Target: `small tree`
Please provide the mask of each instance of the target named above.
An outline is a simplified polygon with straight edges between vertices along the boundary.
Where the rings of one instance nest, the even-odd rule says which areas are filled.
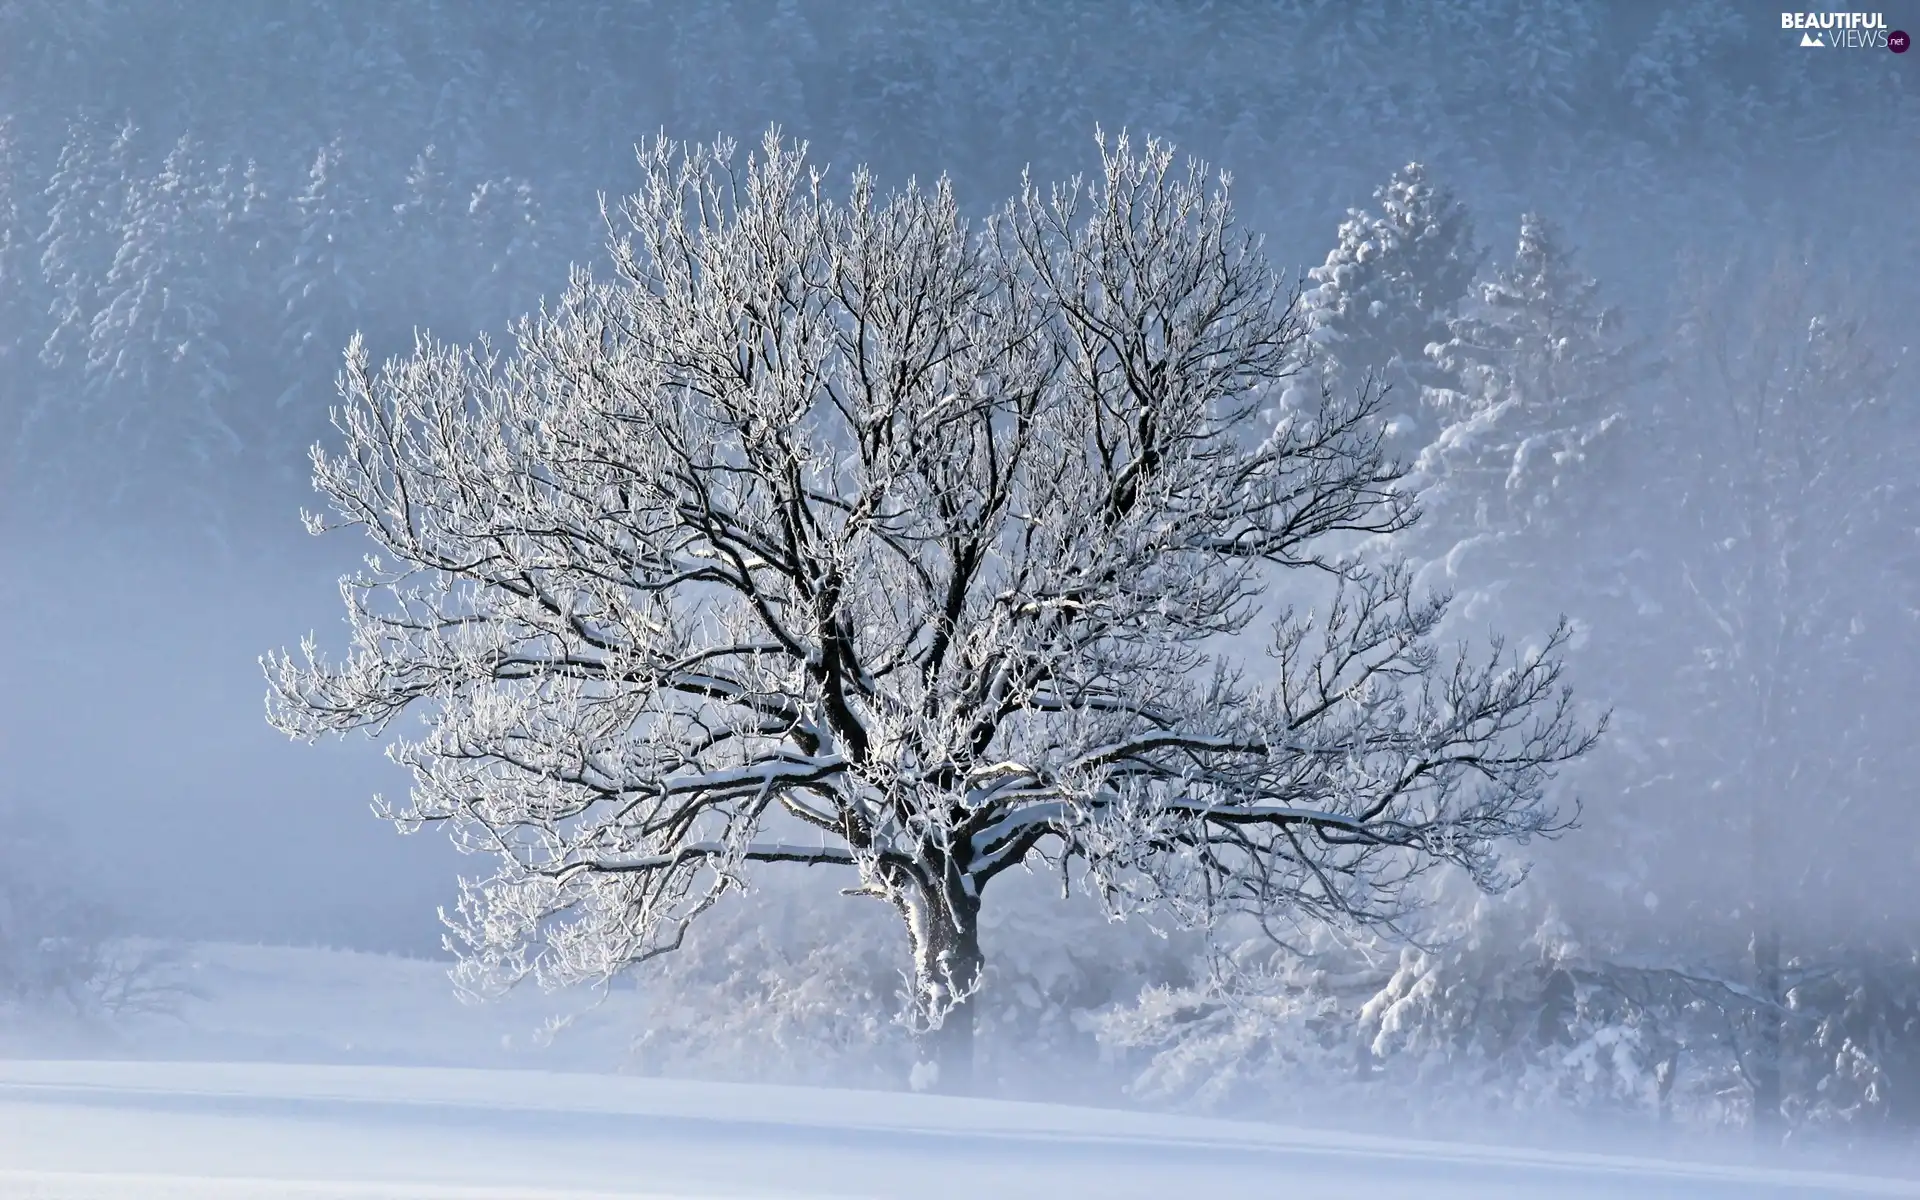
[[[1536,654],[1443,662],[1430,637],[1445,603],[1412,596],[1407,572],[1338,558],[1334,544],[1412,520],[1382,455],[1372,394],[1336,397],[1263,425],[1302,349],[1296,308],[1199,164],[1177,173],[1169,148],[1103,142],[1101,174],[1044,192],[1031,185],[977,229],[961,217],[948,184],[881,196],[863,171],[841,204],[795,149],[769,135],[758,158],[735,167],[729,147],[646,146],[641,189],[621,205],[613,283],[577,273],[562,304],[520,324],[514,353],[421,342],[412,356],[375,370],[356,341],[343,378],[342,452],[315,451],[316,482],[339,518],[369,533],[381,555],[343,583],[355,645],[345,661],[271,656],[271,720],[295,737],[384,727],[411,710],[427,731],[391,748],[416,781],[401,827],[440,822],[497,868],[464,888],[450,925],[467,987],[596,980],[679,946],[690,923],[762,862],[833,865],[898,911],[911,938],[915,1013],[934,1032],[941,1084],[968,1087],[983,892],[1003,872],[1044,862],[1091,881],[1116,915],[1148,908],[1203,927],[1230,910],[1272,922],[1330,917],[1392,921],[1419,872],[1453,862],[1489,888],[1505,883],[1500,845],[1562,826],[1542,794],[1554,768],[1589,747],[1558,684],[1557,635]],[[1248,628],[1274,578],[1327,580],[1319,612],[1279,614],[1270,678],[1251,678],[1221,657],[1219,639]]]

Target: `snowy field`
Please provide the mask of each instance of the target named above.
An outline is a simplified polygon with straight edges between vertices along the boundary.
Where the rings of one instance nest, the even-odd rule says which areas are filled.
[[[676,1081],[553,1069],[604,1054],[621,1026],[616,1004],[549,1048],[514,1036],[533,1021],[534,1008],[455,1006],[435,964],[325,952],[206,946],[192,956],[195,992],[175,1016],[130,1029],[116,1046],[145,1060],[36,1057],[17,1035],[0,1067],[0,1197],[36,1200],[292,1200],[296,1198],[585,1200],[590,1197],[1047,1197],[1521,1197],[1760,1197],[1873,1195],[1920,1197],[1920,1180],[1485,1147],[1108,1110],[888,1093]],[[485,1067],[430,1065],[465,1060]]]
[[[1378,1197],[1605,1196],[1744,1197],[1831,1195],[1920,1196],[1920,1183],[1817,1173],[1684,1165],[1586,1155],[1556,1155],[1305,1132],[1246,1124],[1050,1106],[861,1092],[679,1082],[510,1070],[25,1060],[0,1064],[0,1186],[8,1196],[43,1200],[161,1200],[174,1197],[584,1198],[591,1197],[1223,1197],[1284,1195]]]

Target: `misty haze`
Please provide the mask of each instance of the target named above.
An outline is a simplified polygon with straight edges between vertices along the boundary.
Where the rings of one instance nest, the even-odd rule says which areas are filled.
[[[1920,1195],[1920,97],[1919,10],[1781,12],[1723,1],[1412,0],[299,2],[13,0],[0,6],[0,1195],[42,1197],[1179,1196]]]

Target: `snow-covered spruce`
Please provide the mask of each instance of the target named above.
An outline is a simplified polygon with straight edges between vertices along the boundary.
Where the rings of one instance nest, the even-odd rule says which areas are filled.
[[[1324,373],[1350,389],[1369,379],[1387,395],[1391,453],[1408,461],[1434,440],[1443,422],[1441,414],[1425,403],[1432,389],[1450,385],[1454,377],[1429,352],[1429,347],[1447,341],[1449,326],[1473,284],[1481,259],[1468,210],[1448,189],[1432,184],[1422,163],[1409,163],[1373,192],[1379,212],[1352,209],[1338,228],[1336,242],[1323,263],[1307,272],[1313,286],[1301,296],[1305,328]]]
[[[338,450],[315,451],[316,482],[341,524],[364,529],[379,551],[344,587],[354,648],[336,664],[313,645],[268,659],[272,721],[293,736],[382,729],[411,712],[427,730],[391,748],[416,779],[411,802],[387,812],[404,827],[444,822],[462,848],[493,857],[494,873],[466,884],[451,926],[470,988],[600,979],[679,946],[689,924],[761,862],[820,864],[849,872],[849,891],[891,903],[911,936],[916,1016],[930,1029],[940,1087],[968,1088],[983,893],[1004,872],[1043,863],[1086,875],[1115,916],[1144,911],[1202,928],[1235,911],[1278,925],[1327,918],[1392,919],[1425,869],[1454,863],[1489,889],[1506,884],[1502,845],[1562,826],[1543,793],[1555,769],[1592,744],[1559,683],[1558,638],[1520,658],[1444,656],[1431,638],[1445,601],[1414,597],[1406,570],[1337,557],[1337,545],[1405,526],[1414,516],[1382,454],[1374,394],[1325,391],[1275,424],[1261,420],[1303,358],[1298,309],[1201,165],[1178,170],[1168,147],[1103,141],[1099,173],[1049,190],[1031,184],[981,226],[963,220],[947,183],[882,195],[863,171],[837,202],[798,149],[769,134],[758,157],[660,140],[641,151],[642,187],[618,208],[612,282],[577,272],[562,302],[519,325],[513,351],[420,342],[412,356],[375,369],[357,343],[348,352]],[[1298,571],[1335,584],[1317,612],[1282,611],[1262,677],[1240,672],[1216,650],[1254,620],[1269,585]]]

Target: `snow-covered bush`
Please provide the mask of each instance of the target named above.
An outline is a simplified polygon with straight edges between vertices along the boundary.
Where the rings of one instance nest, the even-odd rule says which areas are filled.
[[[789,1082],[894,1086],[910,1075],[917,1053],[913,1030],[901,1017],[913,982],[901,972],[904,934],[883,906],[821,904],[802,868],[768,873],[748,892],[728,896],[688,936],[680,952],[657,960],[634,977],[644,1027],[634,1040],[628,1068],[650,1073]],[[1199,953],[1192,935],[1152,936],[1137,925],[1112,922],[1085,894],[1062,898],[1055,879],[1023,873],[1010,877],[982,932],[990,963],[978,1000],[978,1081],[983,1090],[1060,1097],[1112,1096],[1120,1078],[1102,1065],[1092,1015],[1151,986],[1190,982]]]
[[[37,1007],[51,1003],[77,1008],[86,1004],[102,962],[104,931],[99,913],[80,899],[50,886],[43,880],[17,875],[11,870],[0,881],[0,1007]]]
[[[163,1008],[175,993],[170,956],[161,948],[135,945],[121,939],[111,912],[71,885],[59,869],[58,838],[40,821],[9,806],[0,806],[0,824],[10,832],[0,847],[0,1021],[46,1017],[98,1019]]]
[[[1199,983],[1146,988],[1136,999],[1107,1007],[1090,1023],[1103,1046],[1130,1066],[1130,1094],[1149,1103],[1250,1115],[1303,1116],[1342,1110],[1397,1111],[1409,1122],[1434,1117],[1437,1098],[1449,1106],[1442,1120],[1592,1118],[1705,1127],[1747,1126],[1752,1122],[1753,1073],[1763,1054],[1766,1022],[1785,1016],[1784,1114],[1789,1126],[1813,1137],[1913,1126],[1920,1111],[1920,970],[1913,961],[1835,953],[1844,966],[1793,962],[1784,1015],[1743,981],[1743,948],[1699,943],[1656,957],[1628,954],[1622,946],[1584,945],[1536,887],[1499,897],[1457,897],[1435,910],[1427,947],[1322,932],[1309,943],[1281,951],[1253,939]]]
[[[803,903],[809,881],[771,871],[750,891],[725,897],[687,937],[679,953],[658,959],[632,981],[643,999],[646,1026],[634,1039],[631,1067],[645,1072],[800,1083],[875,1084],[903,1079],[914,1060],[912,1032],[893,1020],[905,985],[898,970],[905,938],[888,911],[879,905]]]
[[[1623,979],[1579,944],[1549,906],[1526,892],[1505,897],[1454,897],[1417,945],[1373,935],[1344,937],[1329,929],[1303,945],[1279,949],[1252,939],[1199,984],[1146,990],[1136,1002],[1107,1009],[1095,1022],[1102,1044],[1129,1057],[1137,1070],[1130,1089],[1139,1099],[1188,1107],[1297,1115],[1334,1106],[1398,1107],[1411,1115],[1442,1094],[1459,1110],[1522,1115],[1553,1109],[1662,1114],[1671,1106],[1678,1055],[1688,1042],[1686,1006],[1649,1003],[1638,980]]]
[[[1793,1124],[1833,1129],[1912,1128],[1920,1124],[1920,957],[1910,952],[1901,957],[1859,953],[1823,970],[1799,963],[1800,981],[1789,988],[1786,999],[1793,1023],[1807,1026],[1804,1037],[1789,1041],[1802,1052],[1788,1063],[1787,1117]]]

